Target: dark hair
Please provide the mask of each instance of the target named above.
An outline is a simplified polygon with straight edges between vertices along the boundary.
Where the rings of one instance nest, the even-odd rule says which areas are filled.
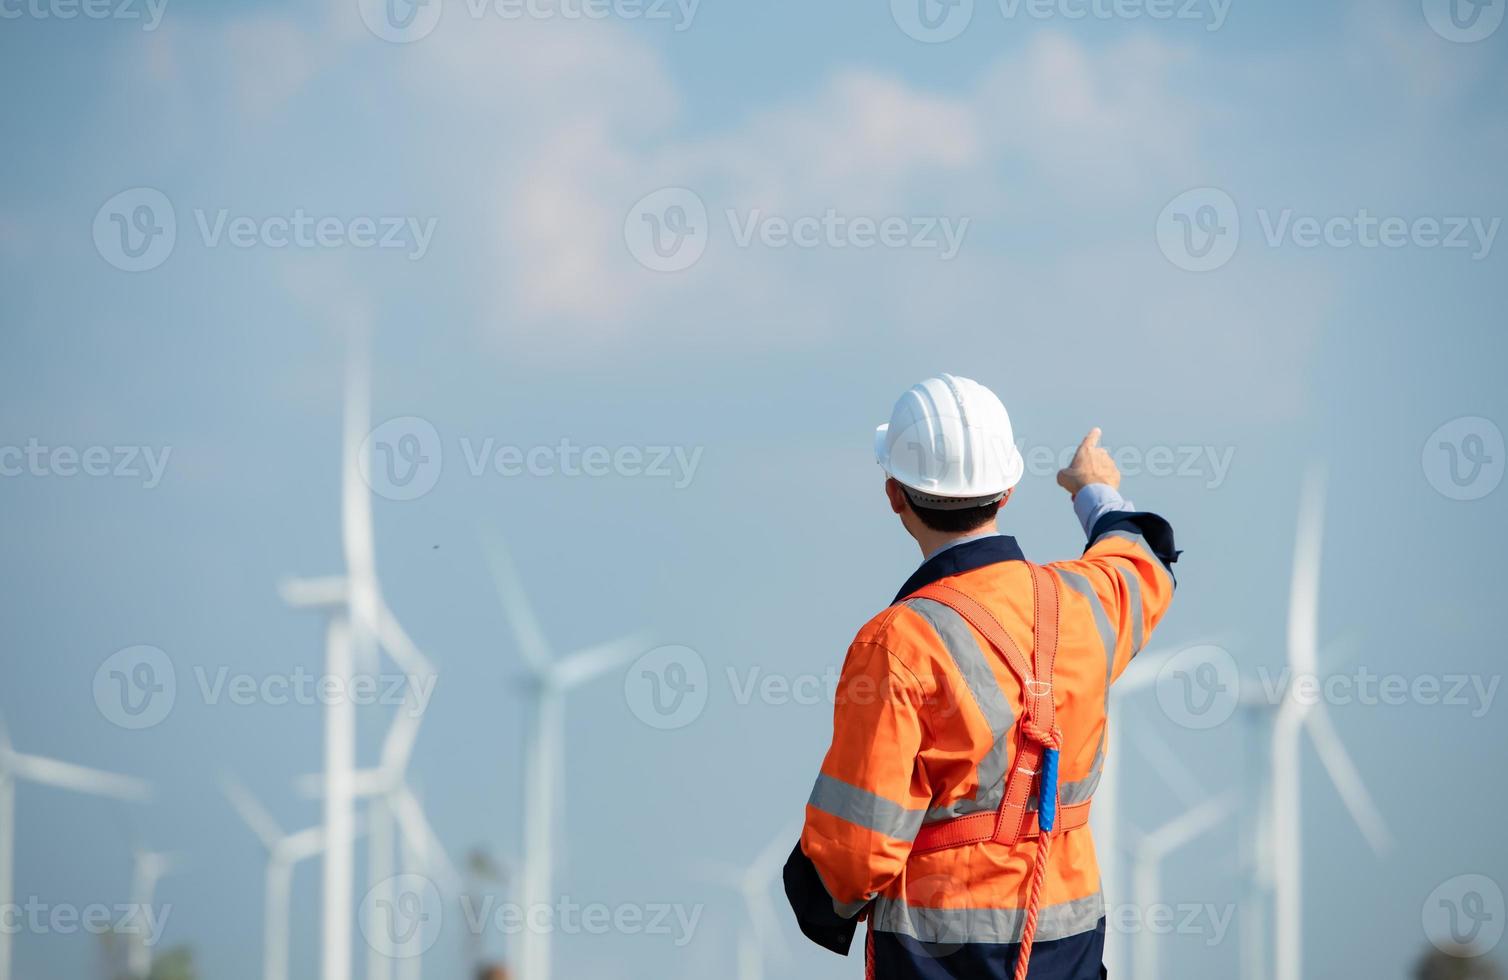
[[[945,533],[961,533],[975,530],[986,525],[995,519],[1002,504],[1001,500],[970,508],[951,510],[928,508],[917,505],[907,494],[907,498],[911,508],[924,525],[934,531]]]

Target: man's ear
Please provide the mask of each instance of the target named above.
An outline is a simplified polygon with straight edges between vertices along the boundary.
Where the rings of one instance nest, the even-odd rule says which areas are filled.
[[[885,488],[892,512],[899,515],[905,512],[909,505],[902,487],[895,479],[887,477],[885,484]]]
[[[1013,493],[1015,488],[1013,487],[1006,491],[999,504],[999,508],[1003,508],[1009,501]]]

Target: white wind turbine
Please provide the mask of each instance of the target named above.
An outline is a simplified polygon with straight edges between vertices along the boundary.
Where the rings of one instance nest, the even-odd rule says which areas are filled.
[[[769,895],[770,887],[778,877],[792,840],[799,836],[800,825],[787,828],[771,840],[745,869],[718,863],[703,865],[700,877],[728,887],[740,896],[745,914],[738,927],[737,952],[737,980],[764,980],[765,951],[772,948],[783,950],[777,916]]]
[[[1173,656],[1174,650],[1154,652],[1144,651],[1135,657],[1111,687],[1106,725],[1105,753],[1099,782],[1094,791],[1090,817],[1096,854],[1101,874],[1101,891],[1112,905],[1124,900],[1122,866],[1124,859],[1119,840],[1121,822],[1119,785],[1122,767],[1126,764],[1123,736],[1125,701],[1134,691],[1151,687],[1156,681],[1161,667]],[[1123,966],[1127,937],[1107,930],[1103,959],[1110,976],[1125,976]]]
[[[637,635],[593,646],[556,661],[503,547],[494,541],[488,555],[501,604],[529,671],[528,689],[535,705],[525,744],[523,792],[523,856],[521,880],[521,900],[526,918],[535,908],[552,904],[555,823],[564,755],[564,695],[570,690],[626,663],[642,648],[643,640]],[[526,927],[520,935],[520,980],[548,980],[551,964],[551,933]]]
[[[1318,608],[1324,499],[1323,478],[1317,470],[1307,475],[1301,499],[1291,587],[1287,640],[1289,674],[1287,689],[1273,719],[1270,779],[1271,814],[1265,829],[1265,850],[1270,850],[1274,901],[1275,980],[1300,980],[1302,973],[1303,873],[1300,741],[1306,732],[1354,821],[1377,854],[1388,848],[1391,839],[1381,816],[1322,705],[1296,695],[1298,679],[1317,675]]]
[[[137,848],[133,852],[133,870],[131,892],[131,901],[138,917],[138,931],[131,935],[128,945],[127,964],[129,975],[137,980],[145,980],[151,972],[152,950],[147,944],[147,936],[141,931],[144,911],[152,907],[158,881],[178,867],[179,861],[176,855]]]
[[[353,328],[346,383],[341,460],[341,515],[342,543],[346,575],[283,582],[279,593],[291,607],[323,609],[328,616],[325,675],[347,693],[357,671],[370,668],[375,661],[380,621],[390,617],[377,585],[370,496],[362,472],[361,449],[369,425],[370,403],[367,343],[364,328]],[[325,707],[323,784],[322,791],[325,852],[322,873],[322,980],[350,980],[355,817],[356,707],[351,696],[331,697]]]
[[[395,818],[402,837],[403,873],[426,875],[445,891],[459,893],[462,882],[405,777],[427,702],[420,695],[416,681],[436,675],[432,663],[423,655],[384,603],[379,600],[377,628],[380,649],[387,652],[407,677],[403,703],[397,708],[383,742],[378,767],[353,774],[353,794],[368,799],[368,882],[380,910],[393,909],[392,883],[393,825]],[[373,980],[382,980],[393,975],[394,959],[373,948],[367,958],[367,976]],[[406,977],[418,977],[421,958],[414,952],[400,950],[399,973]],[[304,777],[299,784],[307,791],[318,794],[324,787],[319,777]],[[419,937],[413,934],[408,938],[411,949]]]
[[[263,956],[263,980],[288,980],[292,877],[295,866],[302,861],[320,855],[325,847],[323,826],[316,826],[286,835],[272,816],[239,782],[228,776],[221,776],[222,791],[243,820],[261,842],[267,853],[264,891]]]
[[[87,768],[69,763],[14,751],[2,718],[0,721],[0,909],[12,907],[14,898],[15,786],[17,782],[29,782],[93,795],[133,801],[144,801],[150,793],[148,784],[142,780]],[[0,980],[10,980],[13,932],[0,927]]]
[[[1142,919],[1133,946],[1133,969],[1130,976],[1139,980],[1160,980],[1158,957],[1160,937],[1153,934],[1145,919],[1161,896],[1161,865],[1164,859],[1227,819],[1235,809],[1235,800],[1230,794],[1208,799],[1195,778],[1161,739],[1147,733],[1137,740],[1140,754],[1154,764],[1180,801],[1181,811],[1177,816],[1139,839],[1132,849],[1132,897]]]

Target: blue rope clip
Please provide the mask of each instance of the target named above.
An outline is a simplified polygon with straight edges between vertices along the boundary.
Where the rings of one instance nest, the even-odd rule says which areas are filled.
[[[1055,823],[1057,804],[1058,762],[1059,753],[1057,749],[1048,748],[1044,750],[1039,787],[1039,829],[1044,834],[1051,833]]]

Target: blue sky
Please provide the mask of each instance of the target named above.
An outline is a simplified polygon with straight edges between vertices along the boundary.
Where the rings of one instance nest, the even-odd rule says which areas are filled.
[[[690,21],[620,16],[583,23],[546,4],[510,20],[448,0],[432,34],[400,45],[373,36],[355,4],[169,3],[159,23],[38,17],[34,4],[0,28],[4,181],[0,183],[0,447],[129,447],[167,457],[161,477],[65,475],[58,457],[1,478],[0,708],[18,748],[151,778],[156,801],[128,808],[23,785],[19,793],[17,895],[75,904],[124,901],[132,842],[183,852],[185,869],[162,883],[167,945],[192,944],[210,977],[258,975],[261,856],[216,789],[215,770],[234,769],[290,829],[317,818],[291,780],[318,767],[321,712],[312,705],[204,703],[195,670],[276,677],[321,663],[319,618],[285,609],[275,587],[286,575],[339,572],[338,461],[344,332],[363,323],[373,332],[374,420],[420,418],[444,452],[432,490],[415,500],[376,499],[377,563],[389,601],[440,671],[411,770],[436,830],[457,860],[473,845],[517,855],[521,663],[492,589],[479,536],[490,525],[506,537],[551,639],[561,652],[633,631],[694,650],[710,672],[707,707],[687,726],[662,732],[638,718],[620,673],[571,695],[560,891],[587,902],[706,904],[690,943],[620,933],[559,939],[559,975],[690,977],[730,970],[737,903],[694,875],[699,862],[747,860],[798,816],[828,736],[830,706],[741,698],[733,678],[821,676],[918,558],[883,504],[870,436],[905,386],[942,369],[976,378],[1001,394],[1026,445],[1061,454],[1092,424],[1141,464],[1124,489],[1179,530],[1181,591],[1157,646],[1220,643],[1249,675],[1279,668],[1301,474],[1317,462],[1329,473],[1320,634],[1346,641],[1323,672],[1497,678],[1502,650],[1494,553],[1505,532],[1504,490],[1442,492],[1442,438],[1502,457],[1504,244],[1489,235],[1506,202],[1508,31],[1457,44],[1433,29],[1420,3],[1263,4],[1191,5],[1191,19],[1008,16],[982,0],[956,39],[927,44],[905,34],[887,4],[700,3]],[[1421,704],[1333,704],[1329,712],[1401,844],[1374,859],[1306,749],[1308,973],[1400,977],[1429,942],[1423,909],[1437,885],[1469,873],[1508,883],[1500,825],[1504,709]],[[679,447],[696,468],[674,475],[507,475],[470,464],[481,446],[550,447]],[[141,643],[166,652],[181,688],[166,719],[139,732],[115,726],[90,695],[97,669],[114,652]],[[1241,727],[1182,728],[1148,694],[1128,707],[1127,725],[1165,739],[1211,793],[1237,786]],[[1076,554],[1081,536],[1049,465],[1033,466],[1002,522],[1038,560]],[[697,260],[676,272],[646,268],[641,201],[664,187],[705,208]],[[127,273],[106,202],[143,187],[171,203],[177,242],[151,269]],[[1223,828],[1167,864],[1168,901],[1226,905],[1238,894],[1234,830]],[[85,975],[96,954],[89,936],[19,935],[16,976]],[[1170,202],[1202,188],[1182,220],[1223,222],[1233,252],[1211,271],[1190,272]],[[1163,960],[1176,975],[1230,975],[1238,944],[1204,935],[1168,937]],[[1123,759],[1129,822],[1150,830],[1178,809],[1146,759]],[[294,963],[314,963],[318,882],[312,866],[297,879]],[[786,927],[786,976],[854,975]],[[329,244],[269,245],[299,214],[334,219]],[[781,243],[779,227],[831,216],[847,229],[807,247]],[[457,974],[462,944],[454,907],[425,969]],[[902,221],[904,244],[858,246],[854,221]],[[1362,245],[1368,216],[1405,228],[1400,247]],[[373,759],[386,721],[377,708],[361,714],[363,758]],[[358,247],[363,221],[393,232],[398,248]],[[955,256],[928,244],[944,220],[964,230]],[[249,246],[214,230],[250,220]],[[1158,469],[1154,450],[1203,461]]]

